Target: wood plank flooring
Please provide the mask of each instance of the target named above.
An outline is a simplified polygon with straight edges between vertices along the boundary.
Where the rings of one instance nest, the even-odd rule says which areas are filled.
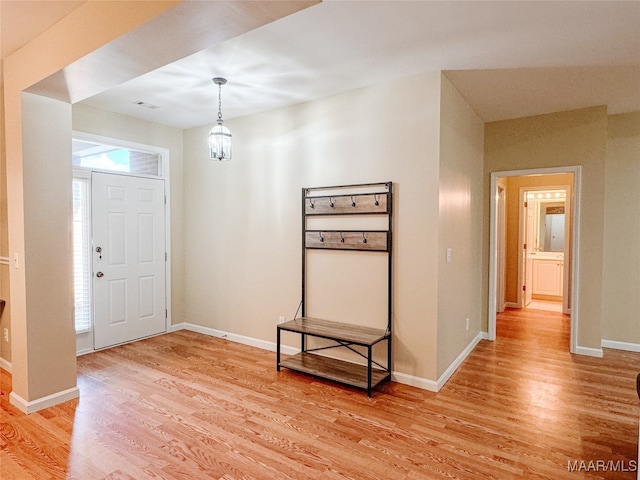
[[[21,480],[60,478],[85,479],[475,479],[636,479],[632,463],[637,461],[638,405],[634,378],[640,370],[640,353],[605,350],[604,360],[568,354],[568,317],[557,313],[508,310],[498,318],[498,341],[482,341],[438,394],[391,382],[385,384],[369,398],[363,392],[286,370],[276,373],[273,353],[186,331],[169,334],[78,358],[80,398],[27,416],[8,404],[11,376],[0,370],[0,478]],[[619,471],[596,471],[597,460]],[[569,471],[568,463],[583,467],[581,471]]]

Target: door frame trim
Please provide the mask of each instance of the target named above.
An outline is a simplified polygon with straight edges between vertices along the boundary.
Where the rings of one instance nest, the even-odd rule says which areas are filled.
[[[564,167],[539,168],[522,170],[500,171],[490,173],[490,188],[489,257],[488,313],[488,327],[487,336],[489,340],[496,341],[496,308],[497,278],[497,205],[498,183],[499,178],[531,175],[567,173],[573,173],[573,186],[572,190],[573,198],[572,206],[573,212],[573,221],[571,239],[572,246],[571,267],[570,265],[572,282],[571,295],[571,303],[570,353],[582,353],[578,343],[579,309],[579,292],[580,240],[581,218],[581,178],[582,170],[581,166],[568,166]]]
[[[172,257],[171,240],[171,206],[170,157],[170,152],[168,148],[128,141],[116,138],[73,130],[71,138],[101,143],[156,153],[161,155],[161,174],[157,176],[135,174],[84,167],[73,167],[73,176],[89,177],[89,187],[91,192],[91,176],[92,172],[113,174],[137,177],[163,179],[165,200],[164,204],[165,226],[165,249],[167,256],[165,263],[165,303],[166,313],[164,333],[169,333],[172,323],[172,282],[171,261]],[[89,334],[91,347],[77,348],[76,355],[82,355],[96,351],[93,336],[93,318]],[[93,308],[93,291],[91,296]],[[90,236],[93,237],[93,231]]]
[[[564,190],[566,195],[565,200],[565,208],[567,212],[571,212],[572,207],[571,194],[572,185],[550,185],[548,186],[540,186],[520,187],[519,192],[519,246],[526,242],[526,229],[527,219],[524,204],[527,193],[531,192],[551,190]],[[519,272],[518,279],[517,302],[521,308],[526,307],[524,295],[522,295],[522,288],[525,283],[526,273],[526,260],[523,249],[521,247],[518,252],[518,264]],[[569,297],[569,275],[563,275],[562,295],[563,313],[569,314],[571,313]],[[570,216],[568,221],[565,220],[564,229],[564,243],[563,248],[566,256],[571,260],[573,252],[570,252],[571,236],[566,233],[573,227]],[[566,255],[569,250],[570,254]]]

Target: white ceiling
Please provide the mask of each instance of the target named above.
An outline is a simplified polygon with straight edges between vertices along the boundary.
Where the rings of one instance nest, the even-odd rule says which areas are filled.
[[[321,3],[190,56],[85,100],[89,105],[179,128],[186,128],[212,123],[217,114],[217,90],[210,79],[216,75],[229,79],[222,92],[222,109],[225,120],[336,94],[348,90],[429,71],[444,71],[485,122],[604,104],[615,114],[640,109],[640,2],[526,1],[358,1],[326,0]],[[5,3],[32,3],[2,1],[2,40],[5,41]],[[60,3],[72,8],[83,2],[54,2],[33,3]],[[151,109],[135,105],[140,101],[160,107]],[[19,23],[28,24],[31,20],[23,15]]]

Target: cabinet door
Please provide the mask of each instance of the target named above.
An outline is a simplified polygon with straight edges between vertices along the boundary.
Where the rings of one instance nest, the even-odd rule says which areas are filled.
[[[533,294],[561,296],[562,294],[562,262],[557,260],[534,260],[533,277]]]

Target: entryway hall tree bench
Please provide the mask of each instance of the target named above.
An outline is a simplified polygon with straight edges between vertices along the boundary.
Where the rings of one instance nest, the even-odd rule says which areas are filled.
[[[278,372],[283,367],[365,390],[370,397],[373,389],[391,377],[392,339],[392,266],[393,182],[302,188],[302,285],[301,316],[277,325],[277,341],[276,364]],[[300,352],[281,359],[281,346],[282,332],[292,332],[300,336]],[[336,304],[343,303],[354,319],[318,318],[309,311],[330,311],[335,299]],[[327,290],[317,298],[313,295],[314,288]],[[376,309],[381,304],[384,311],[370,312],[372,304]],[[327,270],[326,265],[334,265],[335,271]],[[386,296],[386,302],[381,303],[379,298]]]

